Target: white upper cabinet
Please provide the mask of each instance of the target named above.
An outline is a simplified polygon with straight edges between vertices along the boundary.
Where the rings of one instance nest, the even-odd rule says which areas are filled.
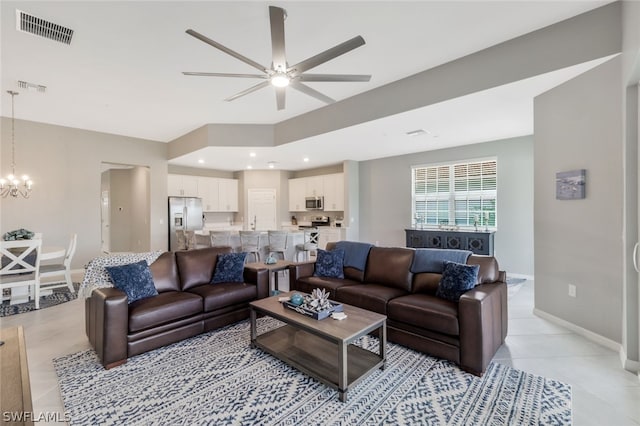
[[[224,179],[220,178],[222,179],[218,179],[219,197],[219,202],[218,211],[227,212],[234,212],[238,211],[238,180],[234,179]]]
[[[198,197],[198,177],[196,176],[169,174],[168,177],[168,195],[171,196]]]
[[[198,195],[202,200],[203,211],[208,212],[214,212],[219,210],[219,198],[218,179],[210,177],[198,177]]]
[[[289,179],[289,212],[300,212],[306,210],[305,206],[306,186],[306,178],[299,178],[295,179]]]
[[[324,194],[323,180],[323,176],[311,176],[313,177],[301,178],[305,180],[305,197],[316,197],[323,196]]]
[[[344,173],[334,173],[336,174],[322,175],[309,177],[289,179],[289,212],[296,212],[306,211],[305,201],[305,197],[324,197],[324,211],[344,211],[345,202],[344,201],[345,194],[344,185]]]
[[[168,195],[173,196],[198,197],[202,199],[203,212],[234,212],[238,211],[238,180],[232,179],[184,175],[168,174]]]
[[[323,180],[324,196],[324,211],[344,211],[344,199],[345,195],[344,190],[344,173],[337,173],[322,176]]]

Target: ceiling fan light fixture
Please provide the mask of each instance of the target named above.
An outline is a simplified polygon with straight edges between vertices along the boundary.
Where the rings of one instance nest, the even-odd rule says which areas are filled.
[[[286,87],[289,85],[290,79],[285,73],[275,73],[270,79],[271,84],[275,87]]]

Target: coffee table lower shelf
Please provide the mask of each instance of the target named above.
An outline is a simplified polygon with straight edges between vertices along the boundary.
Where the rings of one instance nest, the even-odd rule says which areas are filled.
[[[333,388],[338,390],[341,402],[346,400],[346,393],[349,388],[355,385],[378,368],[384,368],[384,358],[375,353],[351,344],[347,345],[346,363],[347,379],[345,388],[340,390],[340,351],[339,344],[322,338],[293,326],[286,325],[257,336],[252,344],[302,372]]]

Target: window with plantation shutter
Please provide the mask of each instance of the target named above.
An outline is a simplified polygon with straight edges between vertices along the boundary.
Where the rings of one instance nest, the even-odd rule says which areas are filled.
[[[468,227],[478,226],[496,228],[497,224],[497,159],[486,160],[469,162],[427,166],[417,166],[412,168],[412,225],[419,227],[425,225],[435,226],[440,225]]]

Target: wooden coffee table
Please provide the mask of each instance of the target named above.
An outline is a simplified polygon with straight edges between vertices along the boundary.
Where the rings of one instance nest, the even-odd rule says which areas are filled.
[[[335,320],[330,317],[323,320],[316,320],[284,307],[277,297],[290,296],[292,292],[250,302],[251,342],[252,347],[257,347],[338,391],[340,401],[346,401],[347,391],[378,368],[383,369],[385,365],[386,327],[386,316],[349,305],[343,304],[344,312],[348,317],[343,320]],[[258,313],[278,319],[287,325],[262,334],[257,335],[256,318]],[[379,337],[378,354],[352,344],[357,339],[377,329]]]

